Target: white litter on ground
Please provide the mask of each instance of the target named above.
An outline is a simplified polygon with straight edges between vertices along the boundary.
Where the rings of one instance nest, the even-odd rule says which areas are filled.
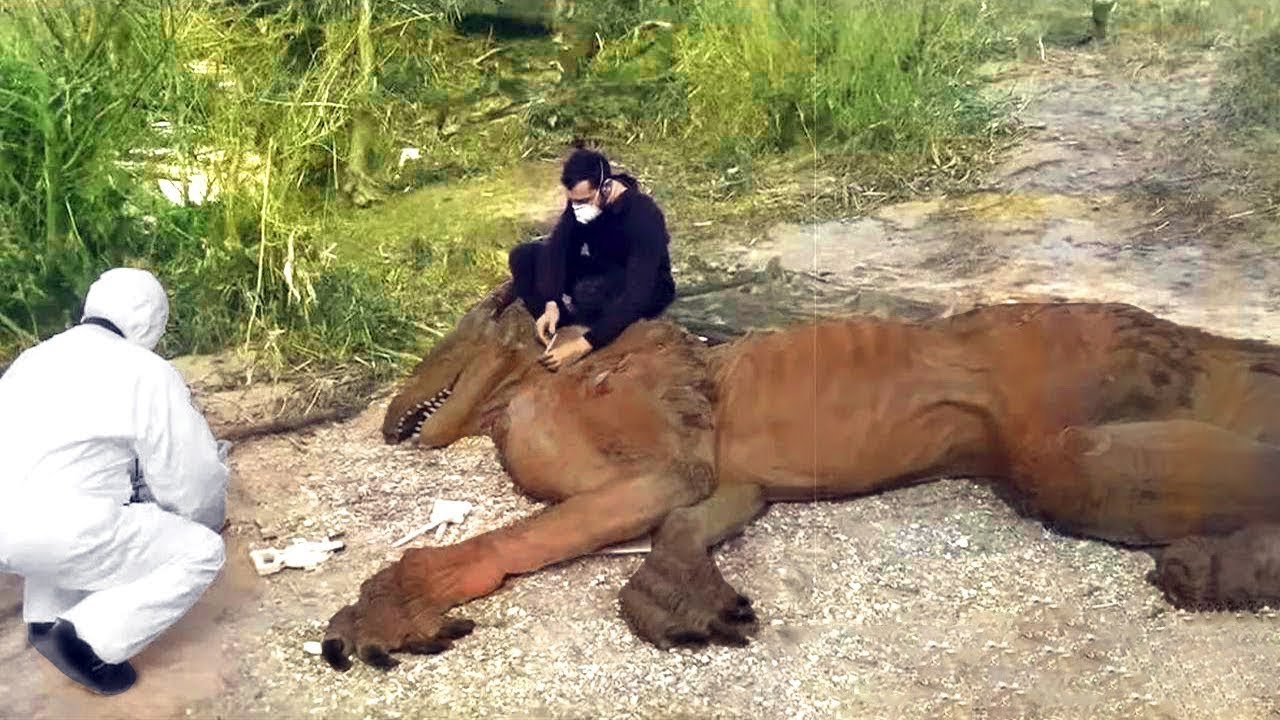
[[[437,529],[436,536],[437,540],[441,539],[449,524],[460,525],[465,521],[467,514],[475,507],[471,502],[437,499],[434,503],[428,522],[412,531],[394,543],[391,547],[400,547],[434,528]]]
[[[311,570],[330,557],[333,552],[344,547],[344,543],[339,540],[329,540],[322,542],[297,540],[284,549],[270,548],[251,550],[250,555],[258,574],[263,576],[273,574],[287,567]]]

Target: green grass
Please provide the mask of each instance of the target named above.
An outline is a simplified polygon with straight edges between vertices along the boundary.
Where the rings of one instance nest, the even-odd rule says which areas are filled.
[[[368,96],[360,88],[353,3],[263,4],[248,18],[237,8],[170,0],[187,14],[171,29],[155,91],[130,109],[124,131],[95,138],[95,151],[50,195],[69,199],[82,244],[42,254],[48,214],[40,192],[0,195],[0,357],[60,328],[87,279],[105,264],[126,263],[154,267],[174,294],[174,322],[161,351],[170,354],[237,348],[276,370],[353,363],[392,373],[445,332],[465,307],[506,272],[506,250],[540,230],[559,212],[558,159],[574,138],[598,145],[644,183],[666,211],[679,258],[731,239],[750,238],[774,222],[863,212],[878,203],[926,191],[963,189],[992,161],[1007,138],[1002,101],[983,95],[982,62],[1038,56],[1040,44],[1070,46],[1089,33],[1090,0],[768,0],[625,0],[578,0],[573,19],[554,18],[546,1],[534,15],[491,35],[473,12],[504,13],[491,1],[416,3],[427,14],[406,14],[400,4],[378,3],[372,26],[378,83]],[[1243,44],[1277,19],[1275,1],[1121,0],[1111,19],[1105,52]],[[121,172],[112,161],[128,149],[167,145],[190,155],[207,144],[227,154],[211,168],[224,181],[223,197],[200,208],[166,208],[149,189],[147,171]],[[38,59],[58,48],[0,27],[0,86],[38,96],[59,81]],[[1277,116],[1268,61],[1274,42],[1255,45],[1223,107],[1254,127]],[[352,145],[349,127],[361,113],[374,123],[370,157],[386,199],[368,208],[352,208],[339,190]],[[0,98],[0,160],[26,169],[12,186],[39,189],[38,118],[22,116]],[[129,89],[105,82],[72,119],[75,128]],[[117,0],[143,16],[161,11],[169,0]],[[149,136],[148,123],[159,118],[174,122],[173,135]],[[417,147],[422,159],[397,166],[403,147]],[[214,71],[192,73],[195,62]]]
[[[482,178],[465,179],[396,196],[374,208],[359,210],[351,209],[336,213],[326,230],[324,240],[333,242],[339,265],[364,268],[378,277],[386,294],[395,300],[417,330],[411,345],[401,343],[402,350],[423,346],[447,332],[457,315],[507,273],[507,253],[513,245],[538,233],[559,210],[558,167],[549,163],[514,168]]]
[[[1233,163],[1244,169],[1248,176],[1248,184],[1261,199],[1257,204],[1266,208],[1264,215],[1269,216],[1271,225],[1265,231],[1270,238],[1280,243],[1280,23],[1273,23],[1270,30],[1244,45],[1223,66],[1224,82],[1215,89],[1216,114],[1222,130],[1229,137],[1222,144],[1232,156]]]
[[[1256,129],[1272,132],[1280,132],[1280,25],[1275,25],[1269,32],[1246,45],[1226,62],[1223,69],[1225,81],[1215,90],[1219,117],[1233,128],[1244,130]]]
[[[1119,0],[1110,14],[1107,26],[1107,39],[1101,44],[1132,52],[1137,45],[1175,50],[1237,43],[1255,37],[1280,19],[1280,3],[1272,0]],[[1090,36],[1092,0],[1027,0],[1020,2],[1005,1],[996,3],[1002,33],[1022,57],[1037,57],[1041,43],[1047,47],[1078,46]]]
[[[12,12],[0,20],[0,344],[25,343],[68,320],[75,304],[102,265],[139,257],[154,248],[155,238],[140,221],[148,203],[136,196],[133,179],[114,160],[146,133],[147,109],[154,94],[164,94],[169,77],[159,69],[170,59],[176,15],[152,4],[124,7],[98,1]]]

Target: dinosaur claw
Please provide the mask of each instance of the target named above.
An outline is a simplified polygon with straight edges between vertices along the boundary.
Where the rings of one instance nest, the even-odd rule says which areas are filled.
[[[377,645],[365,646],[360,651],[360,656],[363,661],[372,666],[382,669],[391,669],[398,665],[400,661],[390,655],[383,647]]]
[[[682,629],[678,629],[668,634],[667,638],[674,646],[704,646],[707,642],[709,638],[708,634],[696,630]]]
[[[720,612],[720,618],[726,622],[737,623],[748,623],[755,622],[756,616],[752,607],[751,602],[747,597],[739,594],[730,604],[731,605]]]
[[[341,672],[345,672],[351,668],[352,664],[349,659],[345,641],[340,638],[327,638],[322,643],[322,655],[329,665],[336,670]]]
[[[740,647],[748,644],[746,633],[751,631],[756,617],[749,599],[737,592],[723,579],[707,551],[700,545],[687,546],[679,541],[656,546],[622,590],[619,597],[623,617],[636,635],[661,649],[668,649],[672,646],[703,646],[714,643]]]
[[[444,613],[450,606],[438,596],[438,588],[457,577],[457,566],[466,564],[467,558],[443,549],[410,549],[395,563],[386,566],[362,582],[359,599],[355,603],[344,607],[332,616],[321,646],[321,653],[334,669],[344,671],[353,664],[352,653],[361,662],[384,670],[396,667],[402,662],[392,654],[409,653],[432,656],[449,650],[456,639],[471,635],[477,624],[469,619],[444,617]]]
[[[446,622],[439,632],[438,637],[452,640],[464,637],[472,633],[476,625],[474,621],[466,619],[456,619]]]
[[[349,657],[354,647],[353,641],[355,630],[356,608],[352,605],[346,605],[332,616],[324,638],[322,642],[322,655],[329,665],[336,670],[343,672],[349,670],[352,664]]]
[[[415,642],[407,644],[404,649],[407,652],[415,654],[430,655],[438,654],[443,652],[451,647],[451,643],[445,640],[434,639],[434,640]]]

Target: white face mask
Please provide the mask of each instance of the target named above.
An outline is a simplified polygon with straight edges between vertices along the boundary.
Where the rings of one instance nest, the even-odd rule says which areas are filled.
[[[577,221],[582,224],[586,224],[590,222],[600,215],[601,211],[599,207],[589,203],[581,205],[574,205],[572,208]]]

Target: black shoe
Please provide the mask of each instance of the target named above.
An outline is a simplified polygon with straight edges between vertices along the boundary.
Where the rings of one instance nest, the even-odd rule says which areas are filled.
[[[136,672],[128,662],[113,664],[102,661],[87,643],[80,639],[71,623],[60,618],[41,635],[37,635],[33,643],[37,650],[66,676],[90,690],[101,695],[115,695],[129,689],[137,679]]]
[[[45,640],[54,624],[53,622],[40,622],[36,623],[28,623],[28,639],[30,644],[34,645]]]

